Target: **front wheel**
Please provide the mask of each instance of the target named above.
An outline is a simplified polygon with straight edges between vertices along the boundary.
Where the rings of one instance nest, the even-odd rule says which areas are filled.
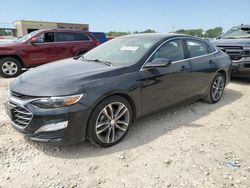
[[[18,59],[11,57],[7,57],[0,59],[0,75],[6,78],[16,77],[17,76],[21,73],[22,69],[22,67],[20,61]]]
[[[214,104],[212,103],[217,103],[221,98],[224,92],[225,84],[225,78],[221,73],[217,73],[210,87],[210,89],[207,95],[204,99],[204,101],[208,102]]]
[[[124,137],[128,131],[130,125],[132,121],[132,110],[129,102],[125,99],[119,96],[113,96],[106,99],[99,104],[94,110],[90,118],[88,126],[88,139],[93,143],[104,147],[108,147],[113,145],[121,141]]]

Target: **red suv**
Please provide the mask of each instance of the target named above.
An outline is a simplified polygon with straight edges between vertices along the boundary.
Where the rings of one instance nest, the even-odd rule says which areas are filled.
[[[11,42],[5,43],[0,43],[0,75],[7,78],[14,77],[20,74],[23,68],[28,68],[51,62],[58,60],[80,55],[86,52],[100,44],[91,34],[90,32],[86,32],[74,30],[51,29],[49,30],[38,30],[31,33],[23,37]]]

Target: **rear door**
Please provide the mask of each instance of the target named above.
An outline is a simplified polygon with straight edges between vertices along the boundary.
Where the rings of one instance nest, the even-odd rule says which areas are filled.
[[[86,52],[92,48],[93,48],[92,40],[85,34],[82,32],[57,32],[55,35],[55,41],[56,39],[55,46],[56,52],[60,58],[61,59],[63,59],[75,56]]]
[[[77,42],[75,41],[75,37],[74,33],[66,32],[56,32],[55,35],[55,52],[57,55],[58,60],[67,58],[72,57],[75,55],[77,46]]]
[[[216,61],[212,51],[209,45],[202,41],[197,39],[191,39],[187,38],[185,41],[189,56],[190,60],[190,64],[191,72],[190,79],[193,83],[194,84],[190,85],[190,92],[194,94],[195,95],[204,94],[212,80],[214,75],[214,73],[217,69],[216,68]]]

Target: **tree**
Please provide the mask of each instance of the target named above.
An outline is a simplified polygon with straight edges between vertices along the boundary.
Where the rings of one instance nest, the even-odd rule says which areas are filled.
[[[216,38],[220,36],[221,36],[223,30],[224,29],[220,27],[216,27],[212,29],[208,29],[205,34],[205,37],[212,38]]]
[[[175,31],[175,33],[184,34],[195,36],[200,37],[204,36],[203,35],[203,30],[201,29],[191,29],[187,30],[182,29]]]

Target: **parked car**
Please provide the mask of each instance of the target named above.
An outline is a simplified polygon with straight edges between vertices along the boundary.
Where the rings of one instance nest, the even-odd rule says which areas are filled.
[[[108,39],[106,37],[105,33],[101,32],[91,32],[92,35],[101,43],[103,43],[107,41]]]
[[[224,52],[228,54],[231,57],[232,61],[232,76],[239,77],[250,77],[250,25],[241,25],[232,28],[223,35],[220,38],[220,39],[213,42],[216,45]]]
[[[231,62],[229,56],[221,51],[205,40],[190,36],[173,34],[140,34],[124,36],[114,39],[97,47],[78,58],[70,58],[36,68],[29,71],[16,78],[10,86],[9,96],[6,108],[14,128],[27,135],[31,140],[43,142],[70,144],[80,142],[86,139],[100,146],[111,146],[119,142],[123,139],[132,123],[141,117],[158,110],[191,100],[203,99],[210,103],[216,103],[221,99],[225,86],[229,83]]]
[[[0,75],[7,78],[12,77],[18,76],[21,72],[22,68],[28,68],[33,67],[50,62],[67,58],[82,54],[86,52],[100,44],[89,32],[86,32],[74,30],[50,29],[48,30],[41,30],[35,31],[29,34],[14,41],[6,43],[0,43]]]

